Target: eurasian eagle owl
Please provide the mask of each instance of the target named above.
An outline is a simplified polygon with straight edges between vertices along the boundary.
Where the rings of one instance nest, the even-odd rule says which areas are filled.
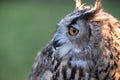
[[[111,15],[103,11],[100,0],[97,0],[94,7],[86,6],[80,3],[80,0],[76,0],[76,7],[74,11],[66,16],[58,23],[58,27],[53,37],[49,43],[46,46],[38,55],[35,62],[32,67],[32,70],[30,75],[29,80],[120,80],[120,22],[115,18]]]

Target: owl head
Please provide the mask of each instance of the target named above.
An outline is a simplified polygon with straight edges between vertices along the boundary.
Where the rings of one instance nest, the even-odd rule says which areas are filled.
[[[60,57],[62,57],[68,53],[72,51],[72,53],[76,54],[83,50],[88,44],[91,36],[92,24],[90,22],[91,18],[93,18],[95,14],[99,13],[100,12],[102,8],[101,7],[101,2],[98,0],[96,2],[94,7],[90,7],[82,5],[79,0],[76,0],[76,7],[74,11],[66,16],[58,23],[58,27],[55,34],[54,33],[53,42],[53,48],[59,53]]]
[[[96,0],[95,5],[93,7],[82,5],[80,2],[80,0],[76,0],[76,7],[74,11],[63,18],[58,24],[58,26],[53,38],[53,47],[55,50],[59,55],[59,57],[62,57],[68,54],[74,55],[72,54],[78,54],[86,48],[87,50],[90,46],[90,50],[89,51],[93,49],[97,49],[92,51],[95,51],[93,52],[91,53],[95,53],[94,56],[102,52],[105,45],[109,46],[108,45],[105,41],[105,39],[111,39],[110,32],[110,25],[112,25],[118,21],[109,14],[103,11],[100,0]],[[102,50],[100,51],[96,51],[97,50]]]

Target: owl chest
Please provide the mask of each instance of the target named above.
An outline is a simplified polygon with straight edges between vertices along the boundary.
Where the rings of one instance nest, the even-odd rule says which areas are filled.
[[[89,75],[91,75],[92,71],[91,73],[88,65],[86,61],[80,60],[76,61],[78,60],[72,60],[68,59],[64,58],[66,59],[58,60],[53,61],[51,68],[52,75],[51,80],[89,80],[90,79]],[[92,80],[97,80],[95,78],[91,78],[91,80],[94,79]]]
[[[45,71],[44,75],[46,78],[40,80],[119,80],[115,78],[115,67],[113,68],[112,69],[110,64],[103,64],[101,67],[101,62],[99,65],[95,65],[89,61],[87,62],[80,60],[78,61],[80,62],[75,61],[71,61],[68,59],[64,59],[60,60],[54,60],[51,66],[48,70]]]
[[[110,61],[106,60],[104,60],[104,59],[100,61],[98,57],[98,59],[92,59],[88,58],[90,59],[86,58],[84,59],[79,57],[79,60],[78,57],[72,58],[68,56],[65,56],[61,59],[55,58],[52,62],[49,68],[47,69],[46,70],[43,75],[41,79],[42,80],[117,80],[119,79],[115,79],[115,74],[118,75],[115,72],[116,67],[115,64],[110,64]]]

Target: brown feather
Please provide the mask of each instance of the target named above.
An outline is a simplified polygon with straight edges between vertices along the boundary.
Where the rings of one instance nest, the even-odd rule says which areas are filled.
[[[70,51],[65,55],[61,57],[58,55],[59,51],[55,51],[53,48],[53,40],[47,45],[37,57],[35,62],[33,65],[32,70],[30,75],[29,80],[120,80],[120,21],[111,15],[107,13],[102,10],[101,0],[97,0],[95,3],[95,5],[92,9],[92,7],[87,8],[82,6],[83,7],[79,7],[82,5],[80,3],[76,5],[77,10],[74,11],[68,15],[63,19],[61,21],[58,25],[59,26],[63,26],[67,27],[68,24],[70,24],[69,21],[71,22],[73,18],[77,19],[80,24],[82,23],[83,33],[87,33],[86,34],[83,34],[84,38],[80,38],[76,40],[79,40],[75,44],[80,46],[81,50],[79,53],[73,53]],[[75,65],[72,64],[72,62],[74,63],[78,61],[81,61],[78,63],[79,65],[78,67],[75,63]],[[89,35],[87,34],[89,31],[91,31],[90,37],[85,37]],[[76,2],[80,2],[80,0],[76,0]],[[79,41],[82,42],[83,43],[79,43]],[[88,28],[90,28],[90,30],[89,30]],[[85,43],[87,44],[82,44]]]

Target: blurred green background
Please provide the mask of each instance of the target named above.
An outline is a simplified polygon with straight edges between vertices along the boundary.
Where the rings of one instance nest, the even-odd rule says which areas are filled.
[[[61,19],[67,14],[71,12],[74,8],[74,0],[20,0],[1,0],[0,3],[0,80],[27,80],[28,78],[29,73],[31,69],[31,67],[34,61],[38,51],[40,51],[51,38],[56,28],[56,25],[59,21]],[[103,6],[106,12],[111,13],[111,14],[119,19],[120,19],[120,11],[119,7],[120,3],[120,0],[104,0],[103,2]],[[87,4],[91,4],[96,0],[83,0],[83,2],[86,2]]]

